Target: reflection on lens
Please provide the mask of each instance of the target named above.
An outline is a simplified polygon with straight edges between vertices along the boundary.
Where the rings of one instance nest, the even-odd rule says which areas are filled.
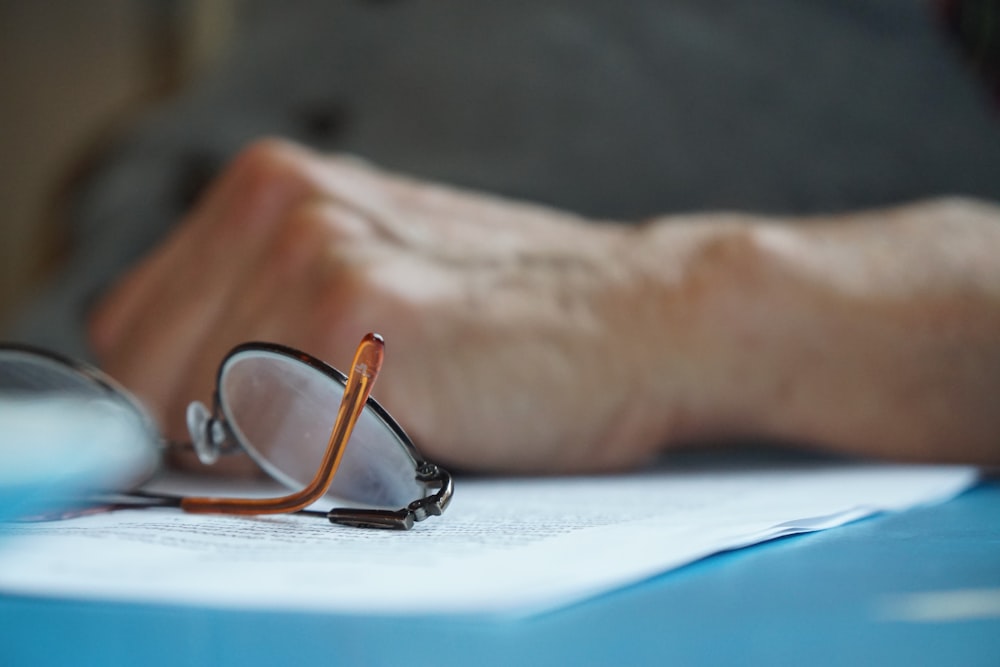
[[[26,395],[59,393],[82,397],[98,397],[107,395],[108,390],[90,378],[57,359],[26,350],[12,348],[0,350],[0,393]]]
[[[223,366],[220,381],[220,404],[230,427],[252,457],[274,478],[295,490],[303,488],[315,475],[327,446],[344,390],[344,377],[331,368],[319,369],[281,353],[264,350],[245,350],[232,355]],[[370,401],[358,420],[328,494],[343,502],[374,508],[397,509],[424,495],[423,486],[414,479],[416,462],[403,433],[387,423]]]

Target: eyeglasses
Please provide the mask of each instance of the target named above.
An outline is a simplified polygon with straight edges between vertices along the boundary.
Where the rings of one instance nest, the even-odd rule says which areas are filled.
[[[187,421],[191,444],[165,443],[137,400],[108,376],[93,367],[47,351],[20,345],[0,345],[0,392],[39,394],[59,393],[91,397],[111,397],[125,404],[143,420],[150,435],[164,447],[192,446],[202,463],[210,465],[226,454],[244,451],[263,471],[292,492],[276,498],[165,497],[146,494],[150,498],[166,499],[187,512],[251,515],[298,512],[325,496],[338,505],[323,514],[333,523],[360,527],[410,529],[414,522],[443,513],[454,494],[450,473],[423,459],[401,427],[370,394],[384,358],[384,342],[380,335],[369,333],[359,344],[348,376],[310,355],[273,343],[245,343],[234,348],[219,366],[212,410],[197,401],[188,406]]]

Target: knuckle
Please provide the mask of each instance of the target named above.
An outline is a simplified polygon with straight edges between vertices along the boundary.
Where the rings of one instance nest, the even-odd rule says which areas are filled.
[[[295,175],[297,159],[279,140],[268,139],[257,141],[246,148],[233,159],[232,170],[242,186],[268,185],[273,182],[277,182]]]
[[[255,140],[241,150],[232,161],[233,169],[240,173],[248,175],[282,173],[286,171],[310,157],[310,153],[304,148],[286,140],[269,137]]]
[[[314,199],[299,205],[293,213],[296,224],[309,228],[310,233],[321,236],[329,241],[353,245],[372,237],[372,228],[368,218],[353,208],[330,199]]]
[[[365,222],[358,214],[340,205],[326,201],[308,200],[290,209],[282,218],[269,245],[267,272],[274,277],[326,292],[344,292],[343,285],[348,284],[354,288],[366,279],[356,274],[364,271],[362,240],[366,235]]]
[[[236,223],[257,217],[266,217],[291,206],[297,201],[309,196],[317,190],[315,172],[316,157],[305,149],[279,139],[261,139],[250,145],[234,158],[227,173],[232,182],[230,190],[231,205],[227,207]]]

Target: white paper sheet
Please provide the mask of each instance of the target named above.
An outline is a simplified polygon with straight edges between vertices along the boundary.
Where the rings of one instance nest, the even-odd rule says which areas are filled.
[[[830,528],[882,510],[896,510],[949,498],[975,482],[976,470],[969,468],[812,463],[745,467],[674,465],[639,474],[608,477],[458,480],[453,505],[444,516],[431,518],[405,533],[334,526],[321,518],[302,516],[246,518],[186,515],[175,510],[125,511],[59,522],[3,526],[10,535],[0,543],[0,592],[52,596],[178,603],[241,608],[337,611],[355,613],[489,613],[524,614],[551,609],[632,583],[711,554],[792,533]]]

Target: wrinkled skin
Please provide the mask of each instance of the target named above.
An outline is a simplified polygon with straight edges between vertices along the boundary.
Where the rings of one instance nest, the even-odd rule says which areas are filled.
[[[144,400],[171,438],[186,439],[183,411],[190,400],[209,401],[217,365],[231,346],[250,340],[275,341],[299,348],[344,369],[364,332],[377,330],[387,341],[386,362],[374,392],[432,460],[477,470],[550,472],[618,469],[639,464],[671,443],[738,437],[774,437],[852,453],[919,459],[998,460],[999,418],[984,413],[983,391],[1000,396],[1000,260],[999,216],[993,206],[959,200],[931,202],[897,210],[799,225],[732,214],[656,220],[633,226],[585,220],[564,212],[411,180],[350,159],[325,156],[277,140],[264,140],[244,150],[168,238],[113,288],[90,318],[91,343],[103,366]]]

